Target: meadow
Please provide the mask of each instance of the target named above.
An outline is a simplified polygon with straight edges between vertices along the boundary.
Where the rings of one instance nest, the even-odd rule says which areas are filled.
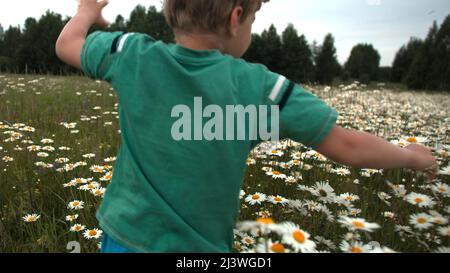
[[[263,143],[251,152],[247,161],[248,168],[241,194],[240,220],[235,230],[235,251],[240,252],[449,252],[450,178],[449,155],[450,93],[429,93],[395,90],[383,84],[368,86],[354,83],[335,87],[305,86],[312,92],[337,109],[340,114],[338,122],[341,126],[373,133],[403,147],[411,143],[419,143],[431,148],[439,161],[440,171],[435,181],[427,181],[423,174],[405,169],[387,170],[355,169],[337,164],[307,147],[287,139],[277,143]],[[117,97],[109,84],[80,77],[68,77],[8,75],[0,75],[0,252],[73,252],[73,242],[80,247],[80,252],[98,252],[102,234],[95,217],[95,212],[113,176],[115,159],[120,143]]]

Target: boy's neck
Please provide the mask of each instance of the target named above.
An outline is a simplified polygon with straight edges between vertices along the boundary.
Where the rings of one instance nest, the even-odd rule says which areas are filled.
[[[201,51],[206,50],[213,50],[215,49],[220,51],[223,53],[225,50],[222,40],[217,35],[209,34],[178,34],[175,38],[176,43],[184,47],[189,49]]]

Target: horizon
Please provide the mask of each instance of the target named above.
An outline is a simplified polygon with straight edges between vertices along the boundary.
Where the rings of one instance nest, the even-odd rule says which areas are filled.
[[[280,36],[289,23],[293,24],[300,35],[304,34],[310,45],[316,40],[320,45],[328,32],[334,35],[339,63],[344,64],[348,58],[353,47],[360,43],[372,44],[379,52],[381,56],[380,66],[391,66],[397,51],[413,37],[424,39],[435,20],[439,26],[450,12],[450,7],[447,0],[441,0],[421,1],[412,5],[410,1],[404,0],[342,0],[338,1],[332,0],[311,1],[307,0],[273,0],[263,5],[257,16],[252,32],[260,34],[272,24],[274,24]],[[11,26],[18,26],[22,28],[26,18],[31,17],[38,19],[48,10],[62,15],[63,18],[75,14],[77,6],[77,0],[44,0],[28,5],[33,0],[18,0],[8,4],[8,8],[0,10],[0,23],[5,31]],[[162,6],[162,0],[130,0],[126,1],[110,0],[110,4],[105,9],[104,16],[112,23],[119,14],[128,19],[131,12],[138,4],[148,7],[153,5],[160,11]]]

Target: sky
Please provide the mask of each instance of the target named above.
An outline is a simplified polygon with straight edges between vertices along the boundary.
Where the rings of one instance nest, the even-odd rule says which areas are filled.
[[[257,14],[257,18],[253,28],[253,33],[260,33],[274,23],[280,35],[289,23],[293,23],[300,34],[304,34],[310,43],[315,40],[320,44],[327,33],[332,33],[336,40],[337,53],[339,62],[343,64],[347,60],[353,46],[359,43],[370,43],[381,53],[381,66],[390,66],[398,49],[412,37],[425,38],[434,20],[441,24],[446,16],[450,14],[450,0],[272,0],[268,3],[264,4],[262,9]],[[72,16],[77,10],[77,0],[1,0],[0,17],[0,23],[5,29],[12,25],[22,25],[27,17],[33,17],[38,18],[48,10],[56,12],[65,16]],[[154,5],[160,10],[162,6],[162,0],[109,0],[110,3],[104,12],[104,17],[113,22],[118,13],[127,18],[134,7],[139,4],[146,6]]]

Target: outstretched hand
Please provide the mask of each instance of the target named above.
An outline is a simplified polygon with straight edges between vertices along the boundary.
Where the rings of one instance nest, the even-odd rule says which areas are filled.
[[[109,24],[109,22],[103,18],[102,12],[103,8],[109,4],[108,0],[100,0],[102,1],[95,0],[79,0],[79,2],[78,13],[83,14],[91,19],[93,23],[97,24],[101,27],[107,27]]]

